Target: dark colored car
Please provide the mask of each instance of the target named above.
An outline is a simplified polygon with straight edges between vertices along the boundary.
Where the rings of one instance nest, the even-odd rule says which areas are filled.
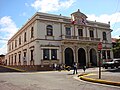
[[[107,62],[103,62],[103,68],[107,69],[108,67],[112,68],[116,68],[114,67],[118,68],[120,65],[120,58],[118,59],[112,59],[111,61]]]

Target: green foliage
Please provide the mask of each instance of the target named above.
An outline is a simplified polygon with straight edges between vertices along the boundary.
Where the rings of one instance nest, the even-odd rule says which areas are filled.
[[[116,43],[116,45],[114,45],[114,48],[112,48],[114,55],[115,58],[120,58],[120,39],[118,39]]]

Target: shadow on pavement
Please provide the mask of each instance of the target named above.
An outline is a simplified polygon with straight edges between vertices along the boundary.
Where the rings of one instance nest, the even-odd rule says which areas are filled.
[[[66,74],[69,75],[75,75],[73,74]]]
[[[8,68],[1,66],[0,67],[0,73],[13,72],[20,72],[20,71]]]
[[[120,68],[115,68],[117,69],[111,69],[105,70],[109,72],[119,73],[120,72]]]

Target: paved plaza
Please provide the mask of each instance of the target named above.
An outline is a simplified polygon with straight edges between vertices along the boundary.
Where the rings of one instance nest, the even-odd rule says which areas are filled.
[[[69,71],[60,71],[62,72],[56,71],[52,71],[36,72],[14,72],[0,73],[0,90],[120,90],[120,87],[116,86],[107,85],[103,84],[99,84],[90,82],[83,81],[78,78],[77,75],[73,75],[73,70]],[[90,68],[86,70],[86,73],[90,72],[94,72],[98,71],[98,68]],[[78,71],[79,74],[83,73],[83,71],[84,70],[80,69]],[[119,73],[116,73],[115,75],[118,76],[120,76]],[[112,72],[109,72],[106,74],[110,73],[114,73]],[[115,74],[111,74],[112,75],[114,75]]]

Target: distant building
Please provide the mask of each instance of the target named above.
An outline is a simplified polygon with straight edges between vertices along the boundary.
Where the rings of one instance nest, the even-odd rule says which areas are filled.
[[[0,65],[3,65],[5,60],[5,55],[2,55],[1,53],[0,58]]]
[[[99,42],[102,42],[103,49],[102,50],[102,58],[106,60],[106,59],[110,59],[113,58],[113,53],[111,50],[112,47],[111,34],[110,24],[102,23],[94,21],[91,21],[87,20],[87,16],[78,10],[78,11],[71,14],[71,17],[62,16],[60,15],[56,15],[38,12],[17,32],[8,42],[8,52],[6,56],[7,64],[7,65],[16,66],[21,66],[23,65],[28,66],[35,65],[33,66],[43,67],[48,66],[46,67],[51,67],[54,63],[59,64],[63,64],[72,66],[73,62],[77,62],[79,66],[80,67],[84,65],[89,66],[87,67],[94,66],[98,66],[98,50],[97,46]]]

